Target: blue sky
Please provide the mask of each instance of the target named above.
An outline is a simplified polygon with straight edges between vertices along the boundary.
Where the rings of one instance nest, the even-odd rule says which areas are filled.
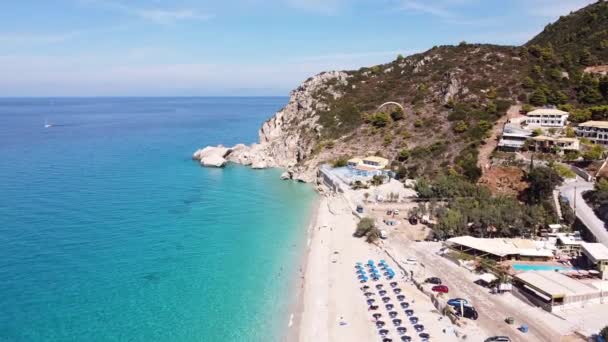
[[[568,13],[595,1],[591,0],[264,0],[229,0],[217,1],[197,0],[23,0],[0,2],[0,96],[187,96],[210,95],[285,95],[309,76],[325,70],[352,69],[390,61],[400,53],[405,55],[423,51],[435,45],[456,44],[461,41],[506,44],[522,44],[542,30],[545,25]]]

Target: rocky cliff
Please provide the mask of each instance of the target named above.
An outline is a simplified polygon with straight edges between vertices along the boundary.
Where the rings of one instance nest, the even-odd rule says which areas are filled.
[[[200,161],[203,166],[223,166],[223,163],[218,163],[216,157],[219,153],[227,161],[249,166],[256,169],[273,167],[277,167],[286,169],[291,178],[307,182],[312,181],[316,173],[314,166],[304,163],[312,154],[315,145],[319,139],[322,126],[318,122],[320,112],[330,110],[329,105],[324,101],[317,98],[318,94],[330,95],[334,100],[339,98],[342,94],[335,88],[347,85],[348,75],[344,72],[325,72],[310,78],[303,83],[296,89],[291,92],[288,104],[263,124],[259,131],[259,143],[248,146],[240,144],[229,149],[222,146],[212,147],[207,147],[194,153],[193,158]],[[208,156],[215,156],[211,163],[207,158]]]

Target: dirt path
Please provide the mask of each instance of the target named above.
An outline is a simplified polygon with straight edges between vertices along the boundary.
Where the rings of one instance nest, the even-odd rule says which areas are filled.
[[[498,120],[494,126],[491,131],[490,137],[485,140],[485,144],[481,146],[479,150],[478,165],[484,173],[489,168],[490,164],[490,157],[492,153],[496,148],[501,134],[504,126],[510,119],[515,118],[521,116],[520,111],[522,107],[521,105],[512,105],[508,110],[506,114]]]

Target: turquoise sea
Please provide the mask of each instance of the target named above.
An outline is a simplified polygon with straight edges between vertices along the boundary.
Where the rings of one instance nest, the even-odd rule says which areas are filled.
[[[48,98],[44,99],[0,99],[0,341],[275,341],[283,339],[288,321],[292,290],[298,274],[298,264],[315,195],[308,185],[279,181],[280,170],[255,171],[244,167],[230,166],[222,170],[201,168],[190,159],[194,150],[209,144],[251,143],[257,140],[257,130],[261,123],[287,102],[286,98]],[[44,129],[45,119],[55,126]]]

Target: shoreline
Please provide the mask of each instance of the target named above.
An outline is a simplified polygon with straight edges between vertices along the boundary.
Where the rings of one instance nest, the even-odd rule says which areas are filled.
[[[299,337],[301,329],[302,316],[304,311],[304,299],[306,276],[306,270],[308,265],[308,261],[311,249],[311,244],[314,234],[314,229],[318,222],[318,217],[324,197],[325,196],[315,191],[318,196],[313,203],[306,226],[305,239],[305,243],[302,247],[299,258],[296,263],[299,268],[298,273],[293,275],[296,279],[291,286],[292,288],[290,293],[294,295],[293,299],[289,305],[289,313],[287,319],[287,328],[286,341],[299,341]]]

